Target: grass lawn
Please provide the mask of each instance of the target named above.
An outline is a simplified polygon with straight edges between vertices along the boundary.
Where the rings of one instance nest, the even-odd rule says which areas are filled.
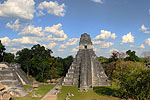
[[[39,94],[42,96],[40,97],[32,97],[33,92],[29,92],[25,97],[16,97],[13,99],[20,100],[40,100],[44,95],[45,97],[46,93],[47,93],[56,85],[39,85],[39,89],[34,91],[36,92],[35,93],[36,95]],[[26,90],[31,87],[33,86],[26,85],[28,86],[24,86],[24,87]]]
[[[90,90],[87,91],[89,92],[78,92],[78,88],[77,87],[67,86],[63,86],[60,93],[58,95],[58,100],[65,100],[65,99],[67,95],[67,93],[73,94],[75,95],[69,98],[72,100],[98,100],[96,99],[101,100],[120,100],[120,98],[110,96],[112,95],[115,90],[116,92],[116,87],[112,85],[113,86],[106,86],[98,87],[94,87],[92,91],[92,89]]]

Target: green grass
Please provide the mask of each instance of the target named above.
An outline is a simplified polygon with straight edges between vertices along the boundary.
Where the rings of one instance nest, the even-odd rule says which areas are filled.
[[[45,94],[47,93],[56,85],[39,85],[39,89],[34,91],[36,92],[35,93],[36,95],[39,94],[42,96],[40,97],[32,97],[33,93],[34,92],[30,92],[24,97],[16,97],[13,99],[20,100],[40,100],[43,96],[47,95]],[[31,86],[27,85],[23,87],[25,88],[26,91],[27,89],[33,87]]]
[[[88,90],[88,92],[78,92],[78,88],[77,87],[67,86],[63,86],[60,93],[58,95],[58,100],[65,100],[65,99],[67,95],[67,93],[75,94],[74,95],[74,96],[69,98],[72,100],[97,100],[95,99],[102,100],[120,100],[120,98],[114,97],[112,95],[116,90],[117,92],[117,87],[116,87],[112,85],[113,86],[106,86],[98,87],[94,87],[93,90],[91,89],[92,90]]]

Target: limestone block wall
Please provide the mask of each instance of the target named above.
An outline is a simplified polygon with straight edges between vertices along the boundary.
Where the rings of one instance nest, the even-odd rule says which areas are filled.
[[[12,92],[18,96],[22,96],[21,97],[26,95],[28,93],[24,90],[23,85],[23,81],[25,85],[26,84],[24,80],[25,80],[25,77],[22,71],[20,66],[19,64],[11,63],[12,64],[4,63],[0,63],[0,65],[4,65],[5,66],[1,66],[0,73],[0,84],[5,85],[3,86],[7,87],[7,89],[8,91],[6,92]],[[23,76],[24,76],[24,78],[22,78]]]
[[[86,89],[93,88],[95,86],[97,86],[110,85],[107,77],[104,71],[104,70],[98,60],[98,59],[93,50],[93,48],[90,36],[88,34],[84,33],[85,34],[82,34],[80,39],[79,46],[79,51],[77,53],[76,57],[74,61],[70,67],[62,85],[66,85],[77,86],[82,89]]]

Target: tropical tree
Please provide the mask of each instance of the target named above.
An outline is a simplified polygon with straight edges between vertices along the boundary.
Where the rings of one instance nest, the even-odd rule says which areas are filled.
[[[1,39],[0,41],[0,62],[4,61],[3,60],[4,54],[5,49],[6,50],[5,46],[1,43]]]
[[[137,52],[129,50],[125,52],[127,53],[126,54],[129,56],[124,59],[127,61],[135,61],[133,62],[137,61],[140,61],[140,58],[134,54]]]

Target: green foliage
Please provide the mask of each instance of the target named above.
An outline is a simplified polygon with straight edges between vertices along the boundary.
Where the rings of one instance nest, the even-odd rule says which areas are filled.
[[[129,56],[124,59],[127,61],[134,61],[135,63],[135,61],[139,62],[140,60],[140,58],[134,54],[137,52],[129,50],[125,52],[127,53],[126,54]]]
[[[119,78],[120,84],[120,90],[118,91],[121,91],[117,94],[121,97],[123,97],[127,99],[130,98],[138,100],[147,99],[147,100],[150,99],[150,76],[149,78],[150,74],[150,70],[140,70],[138,69],[134,71],[129,69],[129,70],[124,71],[126,72],[121,73]]]
[[[1,43],[1,39],[0,42],[0,62],[4,61],[3,60],[4,52],[6,50],[5,46]]]
[[[5,62],[12,63],[10,62],[15,62],[15,55],[11,53],[5,53],[4,51],[4,58],[3,56],[4,62]]]
[[[44,46],[40,46],[39,44],[35,45],[30,49],[26,48],[25,48],[20,51],[19,50],[16,54],[17,56],[16,58],[17,62],[21,64],[22,69],[28,74],[26,75],[31,75],[36,78],[37,81],[43,82],[47,80],[48,79],[58,78],[65,75],[67,71],[73,60],[73,58],[72,56],[68,56],[68,57],[63,59],[59,57],[56,58],[51,56],[52,52],[53,53],[50,49],[46,49]]]
[[[108,58],[101,56],[99,57],[98,58],[99,62],[102,64],[107,62],[108,60]]]
[[[68,70],[70,66],[73,61],[73,57],[71,56],[69,56],[63,59],[63,73],[64,71],[63,76],[65,76],[68,71]]]

